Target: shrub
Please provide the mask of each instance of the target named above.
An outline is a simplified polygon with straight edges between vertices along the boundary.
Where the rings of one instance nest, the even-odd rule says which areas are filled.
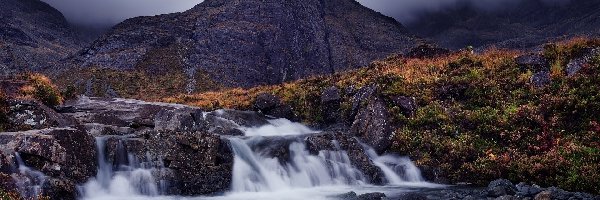
[[[40,101],[44,104],[51,107],[59,105],[64,101],[59,91],[49,78],[45,76],[40,74],[31,73],[26,75],[22,78],[28,83],[20,89],[20,93],[24,96],[22,97],[35,99]]]

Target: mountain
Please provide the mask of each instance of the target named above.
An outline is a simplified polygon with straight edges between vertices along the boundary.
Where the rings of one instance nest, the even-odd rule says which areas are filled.
[[[53,66],[62,59],[77,51],[80,47],[75,37],[76,33],[70,26],[64,17],[60,12],[49,5],[38,0],[3,0],[0,6],[0,70],[0,75],[5,75],[28,70],[41,71]]]
[[[403,52],[415,46],[417,39],[409,33],[403,25],[393,19],[369,9],[352,0],[208,0],[185,12],[148,17],[140,17],[129,19],[118,25],[76,56],[75,65],[85,68],[108,69],[115,71],[133,71],[148,75],[163,75],[176,73],[175,77],[186,79],[188,92],[197,90],[204,85],[197,82],[211,82],[226,87],[247,87],[268,84],[274,84],[315,75],[329,74],[367,65],[372,61],[383,58],[391,54]]]
[[[514,5],[507,5],[506,7],[493,10],[476,8],[471,4],[463,4],[437,12],[423,13],[418,20],[406,26],[415,34],[429,39],[443,47],[454,49],[463,48],[467,46],[484,47],[492,45],[505,48],[529,48],[542,44],[551,40],[562,39],[575,36],[600,36],[600,1],[593,0],[585,1],[567,1],[563,4],[552,4],[542,0],[523,0]]]

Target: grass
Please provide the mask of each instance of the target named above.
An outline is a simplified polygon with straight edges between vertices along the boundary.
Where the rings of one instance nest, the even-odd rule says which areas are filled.
[[[546,45],[543,55],[550,61],[551,83],[544,87],[535,87],[530,80],[534,71],[521,69],[514,59],[525,52],[490,49],[480,54],[472,54],[466,51],[429,59],[416,59],[394,56],[373,63],[368,67],[330,76],[320,76],[274,86],[264,86],[248,89],[230,89],[190,95],[178,95],[163,99],[164,101],[198,106],[209,110],[219,108],[250,109],[254,98],[261,93],[270,93],[280,97],[282,101],[292,106],[297,115],[309,123],[321,123],[320,96],[324,89],[331,86],[337,86],[342,94],[342,113],[349,112],[351,101],[351,91],[369,85],[376,85],[380,96],[387,102],[397,128],[391,152],[408,155],[419,165],[436,167],[442,176],[452,182],[470,182],[478,184],[485,184],[494,179],[502,177],[547,186],[559,186],[565,189],[600,193],[600,93],[600,57],[594,58],[574,76],[567,77],[564,68],[571,59],[581,56],[585,48],[600,48],[600,39],[577,38],[572,40]],[[395,96],[414,96],[419,107],[414,116],[405,116],[391,100]]]

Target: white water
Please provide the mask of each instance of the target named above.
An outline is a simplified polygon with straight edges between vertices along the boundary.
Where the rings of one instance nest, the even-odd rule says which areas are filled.
[[[36,199],[40,195],[42,191],[42,187],[47,177],[41,172],[30,168],[26,166],[19,153],[15,153],[15,158],[17,162],[19,174],[13,174],[12,177],[17,187],[18,191],[22,197],[25,197],[29,199]]]
[[[97,138],[96,140],[98,151],[98,172],[95,178],[83,185],[80,192],[84,199],[126,199],[144,196],[155,196],[163,194],[164,182],[156,180],[152,173],[154,171],[162,172],[160,167],[145,166],[134,157],[125,151],[121,143],[119,143],[116,154],[118,154],[115,163],[109,162],[105,155],[106,147],[106,138]],[[127,157],[125,161],[124,155]]]
[[[303,125],[283,119],[269,120],[270,124],[259,127],[238,127],[246,134],[244,138],[229,138],[234,155],[234,163],[231,190],[222,196],[185,198],[169,196],[160,196],[164,190],[151,172],[157,168],[141,167],[140,163],[130,158],[127,164],[121,163],[115,171],[114,164],[108,162],[104,154],[105,150],[104,139],[97,139],[99,154],[99,170],[97,176],[84,185],[81,192],[84,199],[213,199],[221,200],[252,199],[309,199],[313,200],[328,199],[333,195],[354,191],[358,193],[375,192],[375,191],[388,193],[401,192],[407,189],[396,186],[423,187],[434,187],[434,185],[424,182],[417,167],[407,158],[390,155],[379,156],[369,147],[365,145],[365,150],[376,166],[384,172],[386,179],[391,187],[371,186],[361,172],[353,166],[346,152],[341,150],[333,151],[321,151],[316,155],[311,155],[300,138],[291,143],[286,147],[290,155],[283,158],[275,158],[254,145],[263,142],[268,142],[269,137],[284,137],[294,140],[295,136],[319,133]]]

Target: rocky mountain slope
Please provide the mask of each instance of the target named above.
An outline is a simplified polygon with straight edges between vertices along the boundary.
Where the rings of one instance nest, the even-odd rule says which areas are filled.
[[[77,43],[75,37],[75,33],[60,12],[49,5],[38,0],[3,0],[0,5],[0,75],[6,75],[27,70],[40,71],[53,67],[63,59],[69,55],[75,52],[80,48]]]
[[[562,39],[574,36],[597,36],[600,32],[600,1],[569,1],[565,4],[551,4],[541,0],[519,1],[514,5],[508,5],[504,8],[489,8],[485,11],[470,4],[459,5],[438,12],[424,13],[417,21],[407,25],[409,29],[417,35],[427,38],[444,47],[455,49],[463,48],[470,45],[476,47],[488,46],[493,45],[506,48],[527,48],[537,46],[551,40]]]
[[[188,91],[195,91],[210,83],[221,86],[232,87],[246,87],[267,84],[274,84],[320,74],[329,74],[366,65],[374,60],[386,57],[391,54],[405,51],[415,45],[416,41],[400,23],[362,6],[353,0],[334,0],[330,1],[314,0],[304,1],[288,0],[284,1],[276,0],[261,1],[255,0],[207,0],[187,12],[149,17],[141,17],[130,19],[118,25],[79,54],[74,64],[86,68],[106,68],[118,71],[128,70],[154,76],[162,76],[171,75],[187,81],[184,87]]]

